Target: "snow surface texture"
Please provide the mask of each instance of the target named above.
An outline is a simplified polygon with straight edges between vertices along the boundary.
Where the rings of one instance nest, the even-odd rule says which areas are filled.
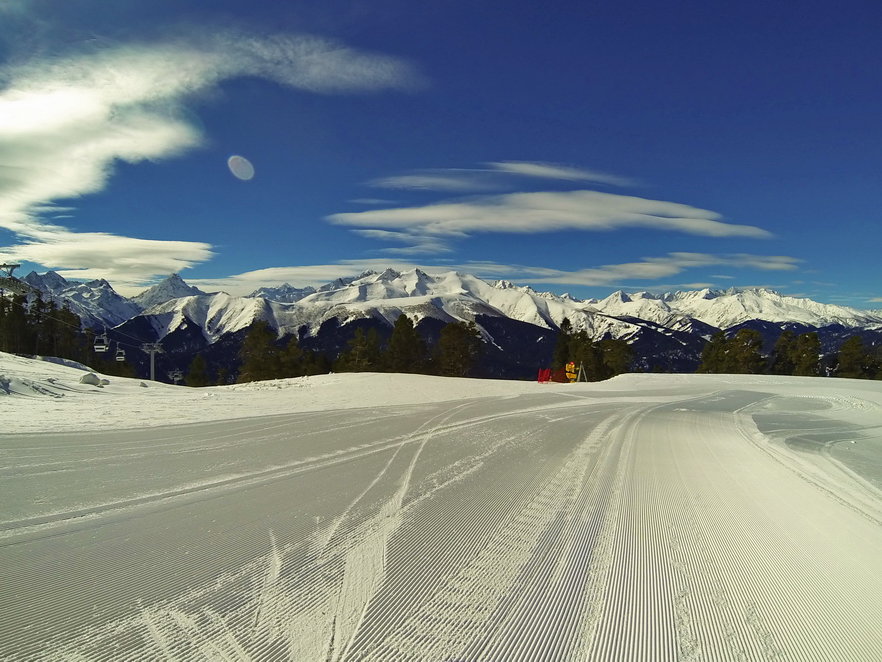
[[[83,368],[0,355],[0,659],[97,660],[882,660],[882,576],[877,569],[882,540],[882,383],[853,380],[707,375],[624,375],[601,384],[547,385],[394,375],[348,374],[194,390],[113,378],[103,388],[79,383]]]

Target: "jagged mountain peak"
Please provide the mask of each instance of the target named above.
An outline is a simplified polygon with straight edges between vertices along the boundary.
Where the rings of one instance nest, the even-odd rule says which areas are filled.
[[[309,286],[302,288],[298,288],[286,282],[280,286],[274,287],[261,287],[247,296],[250,298],[262,298],[270,301],[274,301],[286,303],[293,303],[302,299],[316,292],[316,288]]]
[[[47,271],[43,276],[34,271],[30,271],[22,280],[37,289],[46,292],[59,293],[72,284],[55,271]]]
[[[395,280],[401,277],[401,273],[391,268],[387,268],[381,273],[377,276],[376,280],[381,281],[390,281]]]
[[[131,299],[144,310],[171,300],[183,297],[201,295],[206,294],[201,290],[188,284],[176,273],[170,275],[160,282]]]
[[[622,290],[617,290],[604,299],[599,303],[606,304],[631,303],[632,299],[629,295]]]
[[[356,276],[338,278],[318,288],[316,292],[328,292],[344,288],[357,281],[373,276],[380,275],[375,270],[367,270]]]
[[[41,275],[32,271],[23,280],[43,294],[44,298],[51,300],[60,306],[66,306],[81,319],[85,327],[93,328],[112,327],[124,322],[139,313],[141,309],[130,300],[118,294],[106,279],[97,279],[86,282],[69,281],[56,272],[50,271]]]

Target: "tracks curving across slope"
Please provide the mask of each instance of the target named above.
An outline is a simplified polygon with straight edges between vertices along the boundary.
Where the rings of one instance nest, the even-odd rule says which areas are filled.
[[[817,475],[824,467],[777,440],[792,419],[778,413],[806,412],[804,400],[781,398],[770,408],[768,390],[701,390],[688,385],[659,394],[596,398],[574,391],[326,415],[297,415],[148,431],[136,438],[108,433],[40,439],[26,435],[1,438],[5,460],[0,486],[12,491],[0,541],[0,659],[17,660],[479,660],[882,660],[878,615],[882,610],[882,581],[876,567],[882,527],[871,515],[879,494],[846,472]],[[822,411],[835,426],[845,426],[855,400],[844,396]],[[773,409],[776,417],[771,437],[754,419]],[[77,479],[86,470],[94,477],[92,492]],[[117,467],[137,466],[137,481]],[[49,492],[36,503],[37,483]]]

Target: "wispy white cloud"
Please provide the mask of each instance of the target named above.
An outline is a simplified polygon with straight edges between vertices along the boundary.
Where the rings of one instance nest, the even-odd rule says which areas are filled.
[[[51,202],[99,192],[107,186],[117,161],[132,163],[171,158],[202,144],[202,134],[184,112],[184,103],[227,79],[242,76],[262,77],[287,86],[319,93],[349,92],[408,87],[418,83],[419,77],[409,65],[395,58],[357,51],[335,42],[313,37],[282,35],[262,37],[228,31],[209,34],[193,30],[185,40],[126,45],[95,52],[0,67],[0,228],[16,233],[21,243],[0,248],[0,253],[58,269],[109,274],[108,263],[117,275],[129,263],[128,278],[134,280],[186,267],[210,257],[210,247],[202,242],[149,241],[102,233],[78,234],[60,226]],[[153,258],[131,259],[149,246]]]
[[[388,199],[376,198],[355,198],[348,201],[355,204],[368,205],[386,205],[397,204],[397,201]]]
[[[366,238],[407,244],[407,246],[399,248],[390,248],[382,249],[382,253],[407,255],[414,254],[434,254],[451,252],[451,248],[441,240],[423,235],[405,232],[371,229],[357,229],[352,231]]]
[[[450,192],[462,192],[498,190],[501,184],[499,180],[489,175],[489,171],[473,170],[438,170],[436,171],[422,171],[417,173],[379,178],[369,181],[366,185],[378,188],[408,190],[420,190]]]
[[[602,184],[620,186],[631,186],[637,184],[633,180],[605,173],[556,164],[521,161],[502,161],[500,162],[486,162],[487,168],[443,168],[418,170],[410,173],[373,179],[367,182],[367,186],[390,189],[454,192],[501,191],[512,189],[513,178],[523,179],[524,177],[556,180],[570,182],[592,182]]]
[[[504,161],[500,162],[487,162],[489,166],[500,172],[530,177],[568,181],[583,181],[618,186],[635,186],[637,182],[630,179],[606,173],[550,163],[519,161]]]
[[[536,233],[568,230],[585,231],[610,231],[625,228],[645,228],[660,231],[671,231],[703,236],[765,238],[773,236],[768,231],[755,226],[725,223],[719,213],[683,204],[586,190],[562,192],[546,192],[477,196],[465,201],[445,202],[413,207],[403,207],[332,214],[326,218],[332,223],[352,227],[404,231],[438,239],[465,236],[478,233]]]
[[[31,0],[2,0],[0,3],[0,14],[10,14],[14,15],[25,14],[30,10]]]
[[[603,265],[597,267],[574,270],[564,270],[545,267],[500,264],[491,262],[475,262],[463,265],[464,269],[488,276],[516,280],[524,280],[534,284],[552,284],[590,286],[607,286],[636,281],[649,281],[672,277],[690,269],[721,265],[737,268],[746,268],[767,271],[791,271],[798,268],[800,260],[789,256],[768,256],[745,254],[716,254],[675,252],[659,257],[647,257],[635,262]]]
[[[152,275],[176,273],[192,265],[209,259],[213,254],[210,244],[198,242],[149,240],[120,236],[104,233],[74,233],[61,230],[53,233],[42,231],[39,240],[23,242],[14,247],[15,251],[11,253],[0,247],[0,261],[24,260],[53,268],[66,278],[75,279],[88,279],[103,278],[123,287],[137,287],[144,284]]]

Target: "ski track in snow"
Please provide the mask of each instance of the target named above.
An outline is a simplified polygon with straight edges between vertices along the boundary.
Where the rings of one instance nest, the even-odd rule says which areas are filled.
[[[882,659],[882,577],[878,572],[878,550],[882,549],[882,503],[878,490],[825,451],[800,455],[783,444],[787,429],[761,432],[754,417],[798,410],[798,398],[830,421],[861,421],[863,435],[878,438],[882,396],[780,394],[736,380],[710,390],[691,387],[602,399],[571,392],[342,414],[305,414],[154,430],[135,439],[107,432],[39,440],[1,437],[0,486],[22,486],[36,476],[59,493],[10,500],[16,510],[0,522],[0,660],[292,660],[297,661],[398,660],[811,660],[874,661]],[[155,471],[142,480],[112,480],[130,464]],[[65,490],[83,489],[76,503],[65,502]],[[84,489],[74,477],[86,474],[95,481]]]

